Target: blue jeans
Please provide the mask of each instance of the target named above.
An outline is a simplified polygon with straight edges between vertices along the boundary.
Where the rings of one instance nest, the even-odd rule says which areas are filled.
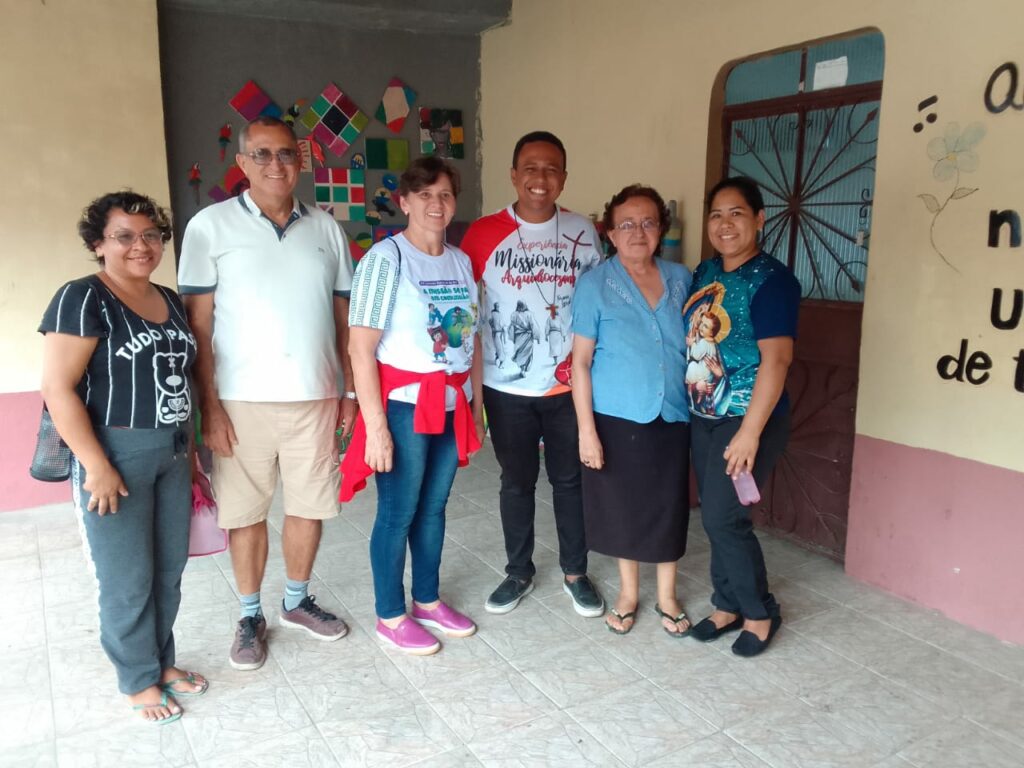
[[[370,558],[374,584],[376,614],[381,619],[397,618],[406,612],[403,578],[407,543],[412,559],[412,598],[419,603],[430,603],[439,599],[439,572],[445,527],[445,509],[458,464],[452,412],[447,413],[444,432],[438,435],[418,434],[413,431],[414,405],[389,399],[387,407],[387,420],[393,443],[393,469],[389,472],[375,474],[378,497],[377,514],[370,540]]]

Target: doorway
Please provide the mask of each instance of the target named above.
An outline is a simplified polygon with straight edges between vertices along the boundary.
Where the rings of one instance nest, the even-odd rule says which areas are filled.
[[[813,44],[740,62],[728,72],[722,116],[722,171],[726,176],[747,175],[759,182],[766,202],[765,251],[789,265],[803,286],[795,357],[786,382],[792,405],[792,429],[789,445],[762,494],[763,501],[753,514],[756,523],[842,560],[845,548],[855,425],[861,322],[869,253],[884,49],[882,34],[870,32]]]

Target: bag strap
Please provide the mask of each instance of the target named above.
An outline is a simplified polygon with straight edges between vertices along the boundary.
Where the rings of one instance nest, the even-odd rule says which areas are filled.
[[[398,277],[400,277],[401,273],[402,257],[402,253],[400,248],[397,243],[393,236],[388,238],[394,247],[396,252],[397,257],[398,273]]]

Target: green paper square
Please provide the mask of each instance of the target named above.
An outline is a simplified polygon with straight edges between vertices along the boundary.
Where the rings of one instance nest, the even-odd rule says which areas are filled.
[[[311,131],[316,127],[320,120],[320,116],[311,110],[308,110],[300,119],[301,124]]]
[[[451,147],[451,157],[454,159],[464,159],[464,145],[460,144],[456,144]]]
[[[315,199],[317,203],[330,203],[330,187],[325,185],[315,185]]]
[[[408,167],[410,158],[408,142],[405,140],[387,140],[387,170],[403,171]]]
[[[362,185],[365,180],[365,169],[350,169],[349,174],[349,183],[353,185]]]
[[[388,165],[389,154],[387,141],[385,139],[373,138],[367,138],[365,155],[367,168],[372,169],[387,169],[391,166]]]
[[[347,203],[349,200],[348,188],[341,186],[332,187],[332,202],[337,203]]]
[[[323,95],[320,95],[314,102],[310,110],[321,117],[325,114],[332,105]]]
[[[349,216],[348,220],[353,221],[365,221],[365,207],[361,205],[352,205],[354,206],[349,206],[348,211]]]
[[[351,119],[351,125],[354,126],[357,131],[360,132],[368,126],[369,119],[366,114],[359,110]]]
[[[355,128],[351,122],[350,122],[344,126],[344,127],[338,135],[341,139],[350,144],[354,142],[358,138],[359,130]]]

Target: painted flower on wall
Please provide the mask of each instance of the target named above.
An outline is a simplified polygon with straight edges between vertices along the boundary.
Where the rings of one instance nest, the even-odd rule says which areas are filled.
[[[936,244],[934,234],[935,226],[938,218],[952,200],[960,199],[975,193],[979,189],[960,185],[960,174],[974,172],[980,166],[980,158],[974,149],[986,134],[986,127],[980,122],[971,123],[961,132],[959,123],[954,122],[947,125],[943,136],[931,140],[927,146],[927,155],[934,163],[932,174],[936,180],[942,182],[953,180],[952,190],[941,204],[936,196],[928,193],[918,195],[932,216],[929,234],[931,246],[938,256],[949,266],[957,271]]]

